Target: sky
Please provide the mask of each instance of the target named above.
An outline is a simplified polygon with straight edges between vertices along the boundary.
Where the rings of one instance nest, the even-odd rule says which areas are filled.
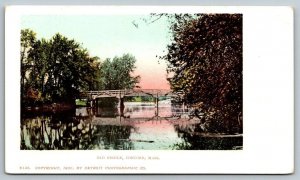
[[[169,89],[170,87],[166,79],[167,75],[166,70],[167,65],[165,61],[159,60],[158,56],[164,55],[170,38],[168,23],[166,19],[162,18],[150,24],[143,21],[144,18],[149,19],[150,17],[146,15],[103,15],[93,16],[81,15],[83,16],[73,15],[56,16],[52,15],[31,15],[29,16],[23,16],[21,20],[21,28],[24,29],[28,28],[34,31],[37,35],[38,39],[44,38],[49,39],[57,33],[59,33],[70,39],[73,39],[89,51],[91,56],[98,56],[102,61],[108,58],[112,58],[116,56],[121,56],[126,53],[129,53],[136,57],[136,69],[133,75],[140,75],[141,79],[139,86],[144,89]]]

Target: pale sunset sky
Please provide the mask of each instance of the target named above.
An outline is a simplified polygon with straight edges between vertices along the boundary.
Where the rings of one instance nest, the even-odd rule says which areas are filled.
[[[42,15],[36,16],[23,16],[21,20],[21,28],[24,29],[28,28],[36,32],[38,39],[44,38],[49,39],[58,32],[69,39],[73,39],[77,42],[81,44],[83,48],[86,48],[91,56],[98,56],[102,61],[108,58],[112,58],[116,56],[121,56],[126,53],[132,54],[137,59],[136,66],[135,75],[140,75],[141,79],[139,86],[144,89],[170,89],[169,85],[166,79],[167,75],[166,70],[166,61],[160,60],[156,56],[164,55],[170,37],[167,19],[162,18],[155,22],[150,24],[145,23],[142,19],[150,17],[146,15],[119,15],[77,16],[73,15],[67,16]],[[137,28],[134,24],[138,24]]]

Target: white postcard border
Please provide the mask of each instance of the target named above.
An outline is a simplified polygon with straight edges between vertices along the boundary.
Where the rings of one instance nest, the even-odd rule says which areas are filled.
[[[162,6],[75,6],[8,6],[6,10],[5,23],[5,169],[7,173],[42,173],[46,174],[57,173],[120,174],[133,174],[137,173],[148,174],[154,173],[158,174],[181,173],[187,174],[212,173],[235,173],[239,174],[244,173],[273,173],[280,174],[294,172],[294,68],[293,55],[294,51],[293,42],[293,10],[288,7],[236,7]],[[79,151],[74,150],[68,151],[33,151],[20,150],[20,64],[19,60],[20,44],[20,16],[32,14],[41,15],[74,15],[133,14],[143,14],[152,12],[185,13],[243,13],[243,40],[244,46],[243,67],[243,74],[244,136],[243,150],[237,151],[206,151],[202,150],[188,151],[177,151],[173,150],[167,151],[154,150],[114,151],[95,150]],[[126,159],[126,157],[156,157],[160,160],[141,160]],[[129,167],[125,170],[110,167],[121,167]],[[106,159],[109,157],[117,159]]]

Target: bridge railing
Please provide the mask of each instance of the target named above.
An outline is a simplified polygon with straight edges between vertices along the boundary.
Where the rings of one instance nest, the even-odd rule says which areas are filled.
[[[164,89],[123,89],[119,90],[108,90],[90,91],[86,91],[81,93],[81,97],[90,97],[94,96],[103,97],[115,97],[134,96],[140,96],[144,95],[157,96],[162,96],[179,97],[183,95],[183,93],[181,92],[174,92],[170,90]]]

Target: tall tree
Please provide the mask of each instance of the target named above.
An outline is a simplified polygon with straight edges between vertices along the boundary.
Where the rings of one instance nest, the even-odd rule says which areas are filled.
[[[50,40],[36,40],[34,31],[28,30],[21,30],[21,81],[22,101],[37,101],[42,102],[46,101],[55,102],[59,101],[70,102],[75,102],[75,98],[78,96],[80,91],[93,89],[95,85],[99,84],[98,79],[100,71],[100,64],[97,57],[90,57],[87,50],[81,47],[78,43],[59,34],[54,35]]]
[[[78,43],[73,40],[68,39],[57,33],[50,41],[51,47],[49,59],[49,80],[46,85],[47,91],[51,93],[51,97],[56,100],[60,99],[67,100],[73,100],[78,95],[80,91],[88,90],[92,88],[96,75],[99,70],[99,63],[97,63],[98,59],[97,57],[90,57],[87,50],[82,48]]]
[[[184,92],[184,99],[187,103],[194,104],[206,114],[206,121],[211,122],[211,130],[216,131],[223,131],[229,132],[242,131],[241,125],[242,109],[242,57],[243,53],[242,42],[242,14],[198,14],[196,15],[177,15],[171,27],[173,37],[172,42],[168,47],[168,51],[166,55],[161,57],[169,62],[168,72],[174,75],[169,79],[172,89]]]
[[[21,95],[24,96],[25,96],[26,92],[26,82],[28,82],[28,78],[26,76],[26,72],[30,71],[31,65],[32,60],[28,56],[32,50],[33,48],[33,46],[36,41],[36,35],[33,31],[28,29],[23,29],[25,30],[21,30],[21,50],[20,54],[21,72]]]
[[[133,76],[133,73],[136,67],[135,68],[135,64],[136,60],[135,57],[129,54],[124,54],[123,56],[119,57],[115,57],[111,60],[112,59],[106,59],[103,63],[101,67],[101,79],[102,89],[132,89],[136,87],[138,87],[137,84],[140,80],[140,76]]]

